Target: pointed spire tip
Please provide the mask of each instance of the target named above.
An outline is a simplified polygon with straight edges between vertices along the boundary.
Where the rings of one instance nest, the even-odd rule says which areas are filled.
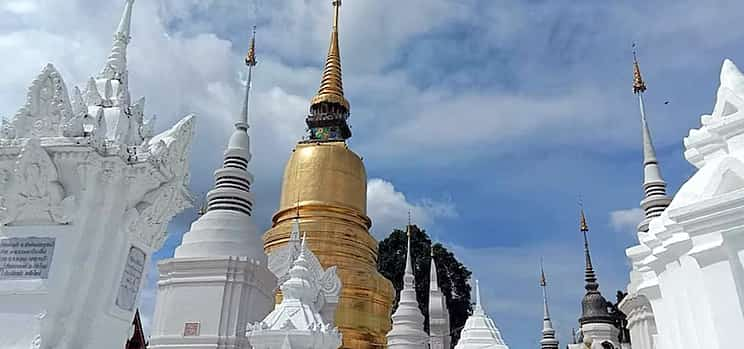
[[[547,286],[547,282],[544,270],[542,257],[541,259],[540,262],[540,269],[541,273],[540,280],[540,285],[541,287],[545,287]]]
[[[350,109],[350,105],[348,101],[344,96],[342,78],[341,62],[339,44],[339,33],[338,26],[340,14],[341,0],[333,0],[332,3],[334,10],[333,28],[327,57],[321,80],[321,84],[317,94],[313,98],[311,102],[311,108],[318,106],[322,103],[337,104],[341,106],[348,112]]]

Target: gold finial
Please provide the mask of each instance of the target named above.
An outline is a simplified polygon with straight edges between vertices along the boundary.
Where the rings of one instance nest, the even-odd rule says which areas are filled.
[[[588,232],[589,230],[589,229],[584,212],[583,208],[581,209],[580,218],[580,230],[583,232]]]
[[[339,46],[339,41],[338,26],[341,0],[333,0],[332,4],[335,10],[333,27],[329,49],[322,76],[320,87],[317,94],[311,99],[311,108],[321,103],[339,104],[349,112],[350,108],[348,100],[344,97],[343,88],[341,62]]]
[[[641,73],[635,50],[636,45],[634,42],[633,47],[633,60],[634,58],[633,66],[634,70],[633,77],[633,93],[635,94],[645,92],[647,88],[643,79]]]
[[[255,46],[256,30],[256,26],[253,26],[253,34],[250,43],[250,47],[248,52],[245,58],[245,62],[247,66],[252,67],[256,65],[257,63],[255,53]]]

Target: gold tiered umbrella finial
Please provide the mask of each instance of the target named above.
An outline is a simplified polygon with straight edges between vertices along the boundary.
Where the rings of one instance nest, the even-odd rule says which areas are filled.
[[[647,88],[643,79],[641,73],[635,50],[636,45],[633,43],[633,60],[634,58],[633,67],[634,71],[633,76],[633,93],[636,94],[645,92]]]
[[[334,16],[333,29],[331,35],[330,45],[323,72],[320,87],[317,94],[313,98],[311,102],[311,108],[323,103],[336,104],[343,106],[348,112],[350,109],[349,101],[344,97],[343,88],[341,62],[339,46],[339,34],[338,27],[340,12],[341,0],[333,0],[332,3],[335,11]]]
[[[245,64],[250,67],[256,66],[257,62],[256,58],[255,49],[256,30],[256,26],[253,26],[253,33],[252,37],[250,41],[250,45],[249,50],[245,58]]]

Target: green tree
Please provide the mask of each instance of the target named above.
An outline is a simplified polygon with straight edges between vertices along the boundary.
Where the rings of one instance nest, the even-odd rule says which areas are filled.
[[[451,344],[454,346],[459,338],[461,329],[468,317],[472,312],[471,297],[471,288],[469,284],[471,273],[464,265],[457,260],[453,254],[440,244],[436,242],[433,246],[433,253],[437,268],[437,275],[441,291],[445,296],[450,316],[450,326],[453,331]],[[412,262],[416,283],[417,300],[420,308],[426,319],[424,324],[427,334],[429,325],[428,314],[429,288],[432,242],[424,230],[419,229],[416,225],[411,225]],[[397,307],[399,293],[403,287],[407,242],[407,233],[396,228],[388,237],[379,243],[378,269],[382,275],[391,280],[396,291],[395,307]]]

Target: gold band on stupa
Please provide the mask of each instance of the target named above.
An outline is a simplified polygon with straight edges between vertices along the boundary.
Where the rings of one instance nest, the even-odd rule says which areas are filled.
[[[321,103],[337,104],[343,106],[348,112],[350,109],[350,105],[348,101],[344,96],[342,78],[341,60],[339,46],[339,38],[338,25],[341,0],[334,0],[333,4],[335,12],[334,17],[334,21],[328,53],[321,80],[320,88],[315,96],[311,99],[311,108]]]

